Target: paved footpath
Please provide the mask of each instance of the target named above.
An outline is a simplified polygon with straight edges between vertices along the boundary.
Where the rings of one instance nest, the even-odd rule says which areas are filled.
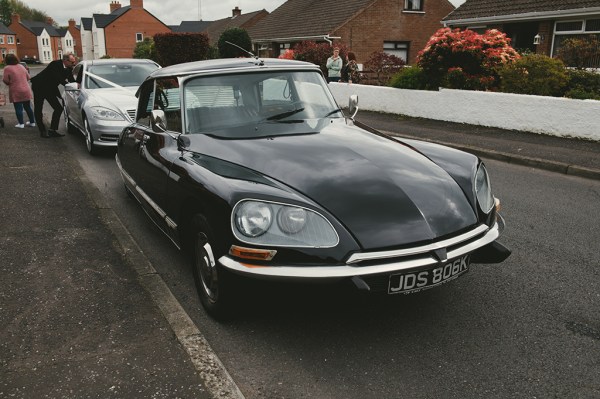
[[[0,109],[6,126],[0,129],[0,325],[0,398],[241,398],[241,394],[207,344],[128,234],[96,188],[87,180],[76,160],[69,154],[63,138],[42,139],[36,128],[17,129],[12,104]]]

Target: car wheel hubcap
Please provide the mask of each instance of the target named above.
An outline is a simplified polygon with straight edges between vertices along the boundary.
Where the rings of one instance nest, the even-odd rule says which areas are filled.
[[[91,151],[92,149],[92,138],[91,133],[87,119],[84,121],[85,125],[86,135],[85,133],[86,140],[86,144],[88,151]]]
[[[215,302],[218,300],[218,281],[217,272],[212,249],[206,237],[203,233],[199,233],[196,242],[195,261],[195,265],[202,284],[202,287],[206,296],[210,301]]]

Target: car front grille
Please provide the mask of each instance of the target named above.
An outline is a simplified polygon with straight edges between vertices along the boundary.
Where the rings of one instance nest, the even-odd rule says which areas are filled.
[[[119,138],[119,136],[118,135],[102,134],[100,137],[100,141],[107,142],[117,142]]]
[[[136,111],[135,109],[130,109],[126,111],[128,112],[127,113],[131,120],[134,121],[135,121],[135,117]]]

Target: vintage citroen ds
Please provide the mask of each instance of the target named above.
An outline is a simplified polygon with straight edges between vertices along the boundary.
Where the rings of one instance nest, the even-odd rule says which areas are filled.
[[[249,278],[327,282],[346,280],[360,290],[390,294],[413,293],[443,284],[465,273],[472,263],[501,263],[511,252],[496,241],[505,226],[483,162],[474,155],[435,144],[389,137],[354,120],[358,101],[353,95],[349,101],[349,118],[337,105],[318,66],[308,63],[276,59],[241,58],[180,64],[154,71],[139,88],[136,122],[123,130],[118,143],[117,163],[129,194],[138,200],[150,217],[178,247],[190,251],[198,293],[207,312],[216,318],[225,315],[235,306],[237,291],[231,287]]]

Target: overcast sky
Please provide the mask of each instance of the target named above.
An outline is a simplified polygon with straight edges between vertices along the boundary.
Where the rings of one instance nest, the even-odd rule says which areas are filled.
[[[231,16],[231,11],[236,5],[245,13],[265,9],[270,13],[286,1],[283,0],[160,0],[143,0],[144,8],[167,25],[179,25],[180,22],[200,19],[208,21],[221,19]],[[22,0],[28,7],[43,11],[52,18],[61,26],[66,26],[72,17],[79,25],[81,17],[91,17],[93,13],[106,14],[110,13],[110,0],[99,1],[95,0],[63,0],[59,1],[39,0]],[[456,6],[462,4],[465,0],[449,0]],[[119,0],[122,6],[129,6],[129,0]],[[339,6],[344,6],[342,1]]]

